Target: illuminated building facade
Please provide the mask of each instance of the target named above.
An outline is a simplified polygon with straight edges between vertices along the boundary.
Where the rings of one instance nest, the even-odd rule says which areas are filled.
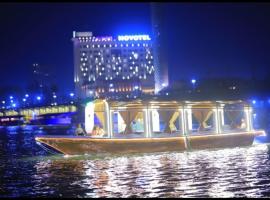
[[[154,75],[155,71],[152,42],[149,35],[129,35],[119,36],[115,38],[108,36],[97,37],[93,36],[92,32],[75,32],[74,30],[72,39],[74,46],[74,71],[75,93],[79,98],[94,97],[109,97],[113,98],[124,97],[130,98],[137,97],[142,94],[154,94],[155,90],[155,80]]]

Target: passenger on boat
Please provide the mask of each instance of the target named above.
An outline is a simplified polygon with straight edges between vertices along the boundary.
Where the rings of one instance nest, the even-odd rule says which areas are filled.
[[[104,134],[104,130],[98,126],[94,126],[91,136],[103,136]]]
[[[242,118],[240,122],[241,123],[235,123],[233,122],[231,126],[231,129],[242,130],[246,129],[246,123],[244,118]]]
[[[245,119],[243,118],[242,117],[240,127],[238,128],[242,129],[245,129],[246,127]]]
[[[84,136],[85,134],[85,132],[81,126],[81,124],[78,124],[76,130],[75,129],[75,134],[78,136]]]

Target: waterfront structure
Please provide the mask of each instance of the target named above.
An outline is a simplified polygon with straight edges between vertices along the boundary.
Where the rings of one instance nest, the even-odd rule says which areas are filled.
[[[42,126],[46,125],[51,126],[49,125],[57,124],[61,125],[66,123],[71,124],[71,119],[73,115],[77,114],[78,110],[77,106],[71,105],[60,105],[58,106],[46,106],[29,108],[25,108],[10,110],[2,110],[0,113],[0,127],[5,126],[5,127],[10,126],[23,126],[21,127],[28,125],[38,125]],[[78,117],[73,117],[76,118]]]
[[[155,70],[152,38],[148,35],[119,35],[118,37],[106,36],[97,37],[92,34],[92,32],[78,32],[74,31],[72,40],[74,45],[74,73],[75,91],[77,98],[84,99],[88,97],[95,97],[118,98],[120,97],[135,98],[143,94],[154,94],[155,90]]]
[[[86,131],[89,135],[85,137],[79,136],[45,136],[35,137],[38,144],[52,147],[60,152],[68,155],[72,155],[107,152],[112,153],[164,152],[165,151],[181,151],[195,149],[218,148],[223,148],[252,145],[255,136],[266,134],[263,130],[254,130],[252,123],[252,109],[250,105],[241,101],[203,101],[199,102],[175,101],[162,101],[152,100],[144,101],[140,100],[132,101],[109,101],[98,99],[87,103],[85,109],[85,127]]]

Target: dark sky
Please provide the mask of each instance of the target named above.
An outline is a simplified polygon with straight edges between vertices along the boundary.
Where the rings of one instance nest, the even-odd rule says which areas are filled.
[[[11,85],[20,85],[24,87],[31,79],[32,63],[38,63],[46,68],[53,74],[57,84],[59,84],[61,91],[67,92],[73,89],[73,48],[71,40],[73,30],[80,31],[92,31],[95,36],[108,35],[116,36],[122,34],[151,34],[150,4],[144,3],[42,3],[16,3],[6,4],[0,3],[0,57],[1,79],[0,86]],[[248,3],[242,4],[222,3],[173,3],[167,4],[163,3],[167,18],[169,57],[169,69],[170,81],[187,78],[224,77],[241,77],[248,78],[253,75],[263,79],[269,73],[270,57],[270,4],[256,4]]]

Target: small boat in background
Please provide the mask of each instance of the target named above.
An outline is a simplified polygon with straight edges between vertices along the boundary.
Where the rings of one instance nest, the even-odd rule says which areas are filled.
[[[98,153],[140,153],[155,152],[178,151],[213,148],[228,148],[252,145],[255,137],[261,135],[265,135],[264,130],[254,130],[252,123],[252,107],[248,104],[242,101],[200,101],[196,102],[186,101],[162,101],[154,100],[112,101],[102,100],[98,99],[87,103],[85,107],[85,129],[88,136],[38,136],[35,138],[38,144],[52,148],[66,155],[74,155]]]

